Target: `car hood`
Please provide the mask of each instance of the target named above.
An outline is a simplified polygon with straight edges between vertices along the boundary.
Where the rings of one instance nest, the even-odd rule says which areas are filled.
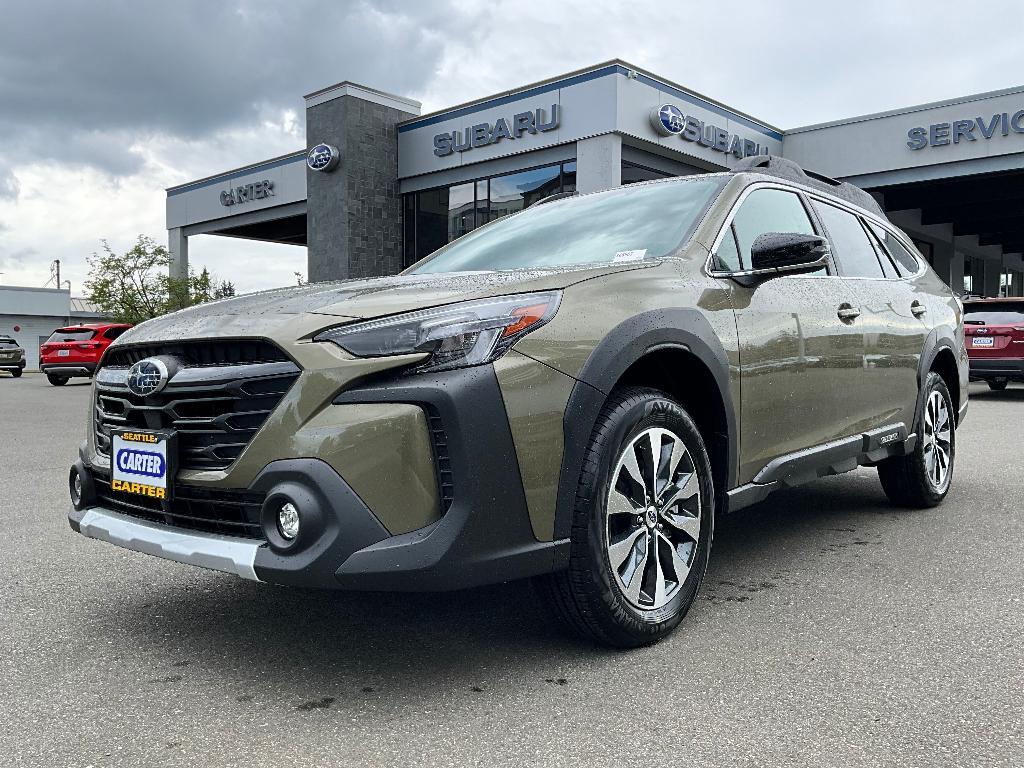
[[[608,264],[555,269],[401,275],[320,283],[262,292],[210,302],[141,323],[121,336],[114,345],[214,337],[260,336],[264,337],[285,336],[297,338],[329,325],[427,308],[455,302],[508,294],[561,289],[582,281],[607,274],[650,266],[653,262],[614,265]]]

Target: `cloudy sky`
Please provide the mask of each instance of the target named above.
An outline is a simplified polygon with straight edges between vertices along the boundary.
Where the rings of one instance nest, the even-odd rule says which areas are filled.
[[[513,3],[345,0],[114,2],[91,3],[3,0],[0,31],[0,284],[40,286],[50,277],[50,261],[59,258],[76,295],[87,275],[86,259],[105,238],[119,251],[143,233],[165,242],[164,211],[166,187],[305,147],[302,94],[345,79],[416,98],[427,112],[618,57],[784,128],[1022,84],[1023,5],[1018,1],[901,3],[881,0],[854,2],[625,3],[620,0],[577,2],[518,0]],[[290,283],[293,271],[305,271],[305,249],[202,235],[190,241],[190,257],[246,291]]]

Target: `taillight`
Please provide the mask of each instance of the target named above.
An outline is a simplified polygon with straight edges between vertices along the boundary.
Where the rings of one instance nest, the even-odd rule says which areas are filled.
[[[94,342],[81,342],[76,344],[76,348],[83,350],[94,350],[99,348],[101,344]]]

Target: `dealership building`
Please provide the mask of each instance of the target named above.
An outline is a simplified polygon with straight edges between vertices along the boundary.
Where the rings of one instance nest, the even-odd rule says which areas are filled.
[[[424,115],[418,102],[346,81],[305,96],[307,146],[290,154],[167,189],[167,227],[175,274],[187,270],[189,238],[202,233],[306,246],[310,281],[392,274],[474,228],[558,192],[589,192],[643,180],[727,169],[743,156],[769,154],[789,158],[810,171],[853,183],[871,192],[953,290],[981,295],[1024,295],[1024,86],[796,128],[779,128],[622,61],[617,60]]]

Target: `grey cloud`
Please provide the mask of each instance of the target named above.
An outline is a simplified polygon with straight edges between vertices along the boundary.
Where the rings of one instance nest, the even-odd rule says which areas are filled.
[[[116,175],[132,173],[139,161],[125,152],[125,137],[152,134],[192,138],[257,121],[267,105],[301,110],[301,95],[342,79],[354,79],[402,94],[421,91],[441,60],[444,36],[439,28],[449,17],[447,3],[359,2],[340,3],[306,0],[272,5],[241,0],[219,3],[196,0],[172,3],[62,3],[41,1],[6,6],[0,35],[0,131],[6,137],[0,149],[0,165],[42,158],[89,164]]]
[[[7,198],[17,198],[20,186],[18,181],[12,170],[4,165],[0,157],[0,200]],[[7,227],[0,226],[0,230]]]
[[[9,267],[20,266],[27,262],[35,259],[39,254],[36,248],[24,247],[5,254],[0,253],[0,266],[5,266]]]

